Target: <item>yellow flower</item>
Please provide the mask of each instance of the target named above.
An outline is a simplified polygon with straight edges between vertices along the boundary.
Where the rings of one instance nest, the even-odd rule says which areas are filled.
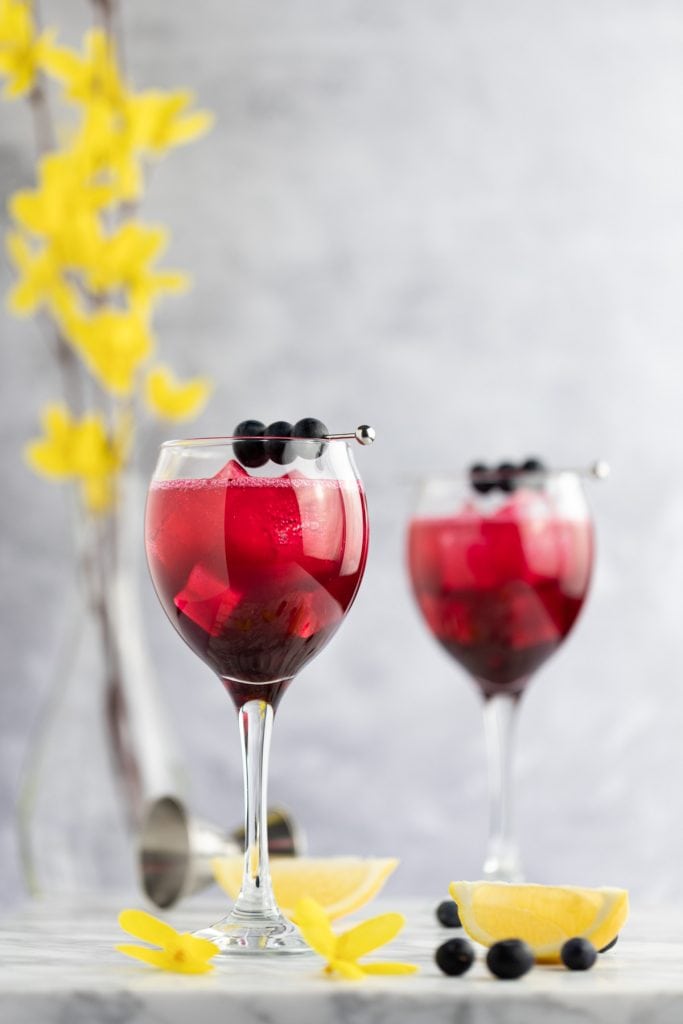
[[[148,372],[145,383],[145,399],[152,413],[163,419],[180,421],[192,418],[199,413],[208,399],[211,391],[211,383],[207,378],[199,377],[182,382],[177,380],[170,369],[160,364]]]
[[[8,295],[8,305],[11,311],[19,316],[31,314],[44,306],[56,313],[75,300],[72,289],[63,276],[60,261],[56,258],[54,248],[49,245],[33,246],[20,232],[10,232],[7,236],[7,250],[19,274],[19,279]]]
[[[190,142],[210,129],[213,122],[213,115],[206,111],[186,112],[193,100],[193,95],[186,91],[165,92],[150,90],[137,94],[129,94],[126,105],[126,116],[133,145],[139,150],[152,155],[159,156],[172,147]]]
[[[82,120],[78,131],[71,140],[72,152],[80,158],[87,167],[91,180],[112,187],[112,198],[125,202],[132,202],[140,197],[143,187],[143,178],[139,161],[134,150],[125,112],[125,101],[121,108],[114,108],[101,103],[92,103],[84,108]]]
[[[65,47],[47,46],[42,57],[42,65],[50,74],[62,81],[66,96],[73,101],[84,104],[99,103],[113,107],[120,107],[125,97],[125,88],[120,78],[113,46],[105,33],[100,29],[94,29],[85,34],[83,55]]]
[[[86,507],[93,512],[102,512],[109,508],[114,498],[114,479],[125,457],[124,436],[110,438],[103,418],[97,414],[86,414],[80,419],[73,418],[65,406],[54,404],[46,407],[42,417],[44,436],[30,443],[26,449],[27,460],[34,470],[44,476],[57,480],[73,480],[79,482]]]
[[[167,245],[168,233],[162,228],[151,228],[131,220],[109,235],[102,235],[86,273],[86,281],[91,291],[100,294],[121,290],[127,291],[130,305],[139,308],[147,307],[159,292],[179,292],[187,286],[187,277],[179,272],[150,270],[150,265]]]
[[[134,390],[136,373],[152,352],[153,339],[145,313],[137,309],[123,310],[104,306],[89,316],[74,314],[63,325],[69,341],[82,357],[89,369],[103,387],[112,394],[119,396],[128,396]]]
[[[2,94],[7,98],[18,98],[29,92],[34,87],[43,55],[51,45],[52,34],[47,33],[37,34],[31,11],[30,4],[21,0],[0,0],[0,74],[8,78]]]
[[[325,973],[337,973],[349,980],[357,980],[371,974],[410,974],[418,970],[416,965],[399,962],[384,962],[358,963],[359,958],[392,940],[403,927],[405,920],[399,913],[383,914],[367,920],[338,935],[332,930],[329,920],[322,907],[312,898],[304,898],[296,905],[294,918],[303,936],[310,946],[327,961]]]
[[[162,969],[181,973],[196,974],[208,972],[215,966],[209,962],[219,951],[218,946],[214,943],[187,933],[180,933],[167,923],[143,911],[135,910],[123,910],[119,916],[119,923],[122,929],[145,942],[161,947],[156,949],[130,944],[116,946],[117,951]]]
[[[37,189],[17,191],[10,199],[9,210],[14,220],[28,233],[50,241],[54,248],[54,256],[63,267],[78,267],[92,262],[94,249],[99,233],[97,211],[111,200],[112,192],[110,187],[91,185],[82,162],[70,152],[59,152],[44,157],[39,163],[39,184]]]

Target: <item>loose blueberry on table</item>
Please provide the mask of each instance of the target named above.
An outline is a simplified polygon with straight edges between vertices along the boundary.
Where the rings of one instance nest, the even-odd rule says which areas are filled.
[[[501,979],[516,979],[527,973],[533,965],[534,959],[532,950],[524,941],[517,939],[510,939],[500,941],[491,946],[486,957],[486,962],[489,969],[495,976]]]
[[[597,957],[597,953],[593,945],[586,938],[577,937],[568,939],[561,948],[560,954],[562,962],[569,970],[576,971],[582,971],[590,969],[594,964]]]
[[[436,909],[436,915],[438,920],[444,927],[451,928],[462,928],[457,905],[453,899],[448,899],[441,902]]]
[[[475,957],[473,946],[464,938],[454,938],[447,941],[437,948],[435,955],[436,963],[442,972],[451,976],[458,976],[464,974],[473,964]]]

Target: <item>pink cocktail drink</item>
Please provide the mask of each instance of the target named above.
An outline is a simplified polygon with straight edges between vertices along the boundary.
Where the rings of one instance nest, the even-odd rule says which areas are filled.
[[[219,473],[207,479],[155,480],[150,487],[146,516],[146,541],[150,568],[156,591],[169,618],[190,647],[218,674],[239,708],[247,700],[265,700],[275,706],[290,680],[327,642],[336,631],[358,590],[367,555],[367,516],[364,494],[359,479],[318,479],[293,471],[277,477],[251,476],[233,460]]]
[[[533,673],[561,644],[578,616],[589,586],[593,553],[592,527],[589,518],[562,518],[546,504],[544,496],[521,490],[502,506],[490,512],[466,504],[449,516],[417,518],[410,524],[408,554],[411,579],[417,601],[430,630],[449,653],[463,665],[487,697],[503,692],[520,693]]]
[[[482,871],[485,877],[511,882],[523,878],[512,824],[511,797],[512,742],[521,695],[532,676],[563,642],[576,621],[587,594],[593,563],[593,528],[578,470],[547,470],[539,460],[532,457],[521,464],[503,463],[494,469],[476,463],[467,473],[425,479],[408,533],[408,563],[413,590],[424,619],[435,638],[466,671],[482,693],[489,768],[490,820],[488,847]]]

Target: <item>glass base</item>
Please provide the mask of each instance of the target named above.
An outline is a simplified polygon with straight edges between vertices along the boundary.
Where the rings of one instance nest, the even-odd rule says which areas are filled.
[[[507,848],[502,850],[498,849],[488,854],[483,867],[483,877],[490,881],[523,882],[524,878],[518,854],[515,848]]]
[[[312,952],[294,925],[278,912],[265,916],[251,915],[234,911],[210,927],[194,933],[197,937],[207,939],[213,942],[219,947],[220,955],[276,953],[274,954],[304,954]]]

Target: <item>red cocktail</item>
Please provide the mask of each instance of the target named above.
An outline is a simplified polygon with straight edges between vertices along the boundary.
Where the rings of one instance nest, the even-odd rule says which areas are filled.
[[[215,478],[153,481],[149,492],[146,520],[148,561],[157,592],[168,617],[192,649],[220,676],[239,708],[245,697],[277,703],[285,685],[322,648],[338,628],[358,589],[366,559],[367,525],[364,495],[357,480],[313,479],[295,471],[274,478],[251,476],[233,461]]]
[[[299,437],[287,423],[274,424],[280,432],[266,435],[258,421],[244,421],[245,434],[235,438],[169,442],[163,446],[149,491],[146,514],[146,549],[153,582],[162,605],[177,632],[220,678],[238,709],[245,776],[245,857],[242,890],[229,916],[199,934],[214,941],[223,953],[300,952],[308,949],[294,927],[280,912],[273,897],[268,864],[266,798],[267,762],[274,710],[293,677],[320,651],[340,625],[357,592],[367,560],[368,528],[365,498],[347,443],[320,435],[324,426],[315,420],[300,421],[309,432]]]
[[[526,468],[500,467],[498,471],[481,469],[469,476],[431,479],[425,483],[408,533],[408,562],[413,589],[421,612],[433,636],[466,670],[483,694],[489,758],[491,813],[489,848],[483,871],[489,877],[510,881],[521,878],[518,854],[512,834],[510,806],[511,742],[518,699],[532,675],[563,642],[576,620],[588,591],[593,559],[593,531],[579,475],[573,472],[549,473],[534,460]]]
[[[520,492],[489,516],[466,507],[451,517],[412,520],[409,535],[409,563],[415,596],[430,630],[451,655],[463,665],[488,697],[500,692],[520,692],[533,672],[551,655],[569,632],[582,606],[590,578],[593,546],[590,521],[557,518],[542,496]]]

